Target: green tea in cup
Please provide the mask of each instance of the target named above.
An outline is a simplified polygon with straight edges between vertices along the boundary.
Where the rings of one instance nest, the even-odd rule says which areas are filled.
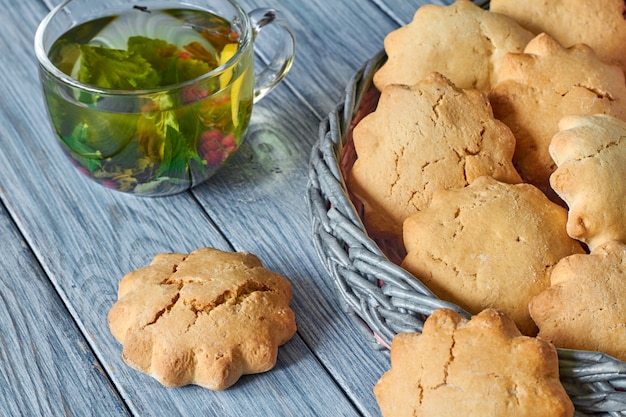
[[[294,39],[289,27],[273,9],[257,9],[248,15],[236,4],[227,0],[210,0],[180,3],[171,1],[129,3],[121,1],[95,5],[87,0],[68,0],[52,11],[40,25],[35,42],[45,100],[52,124],[63,149],[78,170],[107,187],[140,195],[168,195],[183,191],[211,177],[242,144],[249,122],[253,103],[273,88],[289,70],[294,54]],[[276,22],[283,30],[283,42],[269,66],[254,79],[253,40],[261,28]]]

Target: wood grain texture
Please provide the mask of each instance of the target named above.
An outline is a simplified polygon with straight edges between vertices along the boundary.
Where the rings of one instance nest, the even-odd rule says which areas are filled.
[[[48,280],[4,209],[0,206],[0,268],[2,272],[0,276],[0,415],[13,416],[37,416],[84,415],[85,410],[102,410],[101,416],[130,415],[92,351],[69,314],[65,306]]]
[[[363,415],[376,416],[380,414],[371,388],[389,366],[386,353],[372,351],[363,341],[354,325],[339,308],[336,291],[313,248],[305,197],[308,161],[312,145],[317,139],[318,125],[326,114],[335,107],[348,80],[361,65],[381,48],[384,34],[396,26],[394,22],[380,13],[380,8],[366,2],[333,2],[330,10],[326,1],[295,2],[276,0],[271,5],[289,16],[298,40],[297,58],[291,71],[281,85],[255,107],[245,149],[218,176],[192,191],[235,248],[261,254],[270,267],[298,281],[294,291],[294,307],[297,317],[308,317],[299,327],[299,332],[319,359],[353,400]],[[220,210],[221,204],[215,204],[216,195],[225,198],[224,205],[229,201],[249,202],[233,206],[230,210]],[[256,6],[252,2],[241,1],[248,10]],[[294,104],[293,91],[300,93],[295,98],[302,102]],[[249,239],[251,226],[255,231],[254,239]],[[372,21],[379,22],[379,26],[370,25]]]
[[[24,280],[20,292],[0,277],[1,297],[13,300],[0,314],[1,335],[0,378],[0,395],[16,395],[14,402],[0,402],[0,415],[14,415],[29,400],[21,388],[26,387],[40,398],[31,405],[32,415],[65,415],[64,403],[72,405],[70,415],[120,415],[126,412],[134,415],[307,416],[380,416],[371,388],[388,366],[388,355],[371,350],[339,307],[336,292],[312,245],[305,197],[308,157],[321,120],[341,98],[346,82],[363,63],[381,49],[384,35],[401,24],[408,10],[422,2],[347,1],[315,0],[304,2],[273,0],[270,5],[286,12],[296,32],[298,45],[296,61],[288,77],[255,107],[246,144],[230,165],[210,181],[190,192],[167,198],[139,198],[107,190],[77,174],[54,141],[41,96],[32,44],[35,28],[50,6],[50,1],[0,2],[2,30],[0,45],[0,196],[16,228],[0,212],[0,230],[14,252],[26,252],[0,265],[0,271],[9,277],[20,266],[32,281]],[[147,264],[156,253],[170,251],[187,252],[202,246],[257,253],[267,267],[288,276],[294,286],[293,308],[298,321],[298,334],[280,350],[276,368],[269,373],[245,377],[228,391],[212,392],[195,386],[166,390],[154,380],[127,367],[121,359],[121,348],[108,331],[105,314],[116,299],[117,281],[126,273]],[[246,10],[268,5],[260,0],[241,1]],[[259,47],[257,59],[261,63],[268,60],[267,48]],[[46,327],[34,319],[51,314]],[[43,366],[39,376],[33,365]],[[26,349],[30,342],[40,347]]]
[[[16,74],[15,78],[2,77],[2,91],[9,91],[10,100],[3,100],[0,116],[0,136],[3,142],[0,164],[7,169],[1,174],[2,197],[47,275],[101,362],[100,367],[109,373],[132,413],[139,415],[179,414],[240,415],[260,414],[271,415],[282,409],[285,415],[320,415],[311,408],[330,400],[336,406],[326,415],[334,415],[337,410],[346,415],[357,415],[352,405],[307,347],[297,336],[281,350],[277,369],[269,373],[248,377],[233,389],[217,393],[195,387],[167,391],[152,379],[127,367],[121,360],[121,348],[108,331],[105,314],[116,299],[117,281],[128,271],[146,265],[156,253],[167,251],[190,251],[203,245],[228,250],[232,248],[190,194],[158,199],[143,199],[113,192],[97,186],[76,173],[55,144],[43,107],[37,79],[36,66],[31,45],[36,22],[47,12],[43,7],[33,8],[33,4],[4,5],[9,12],[6,27],[28,11],[33,21],[11,26],[14,38],[24,44],[1,50],[1,55],[10,57],[0,64],[2,74]],[[280,395],[288,385],[288,395]],[[311,380],[320,384],[312,389]],[[58,387],[41,387],[45,391]],[[90,415],[86,407],[83,415]]]

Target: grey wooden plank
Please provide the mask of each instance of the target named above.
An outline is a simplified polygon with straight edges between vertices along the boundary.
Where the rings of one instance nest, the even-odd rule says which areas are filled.
[[[370,0],[335,1],[325,0],[310,0],[296,2],[292,0],[274,0],[270,2],[258,0],[240,0],[246,11],[268,4],[281,11],[288,17],[296,35],[297,43],[296,57],[291,72],[285,79],[287,87],[301,98],[303,106],[309,107],[322,119],[342,96],[342,88],[358,67],[382,48],[384,36],[399,25],[394,20],[384,14],[382,10]],[[258,52],[264,57],[270,55],[266,48],[261,47]],[[410,0],[415,3],[425,0]]]
[[[130,415],[110,381],[60,299],[5,210],[0,206],[0,281],[0,415],[13,416],[33,416],[90,415],[92,410],[100,410],[99,416],[110,416]],[[82,392],[89,395],[75,395]]]
[[[0,313],[1,332],[0,363],[0,415],[90,415],[92,409],[102,410],[102,415],[127,415],[127,410],[86,341],[53,287],[39,267],[37,261],[2,207],[0,211],[0,254],[0,294],[2,298]],[[14,65],[13,58],[31,49],[28,38],[21,32],[12,30],[14,25],[5,25],[0,41],[3,65],[7,63],[1,74],[3,96],[0,105],[3,110],[12,104],[7,98],[23,94],[15,81],[27,75],[24,66]],[[9,117],[2,117],[2,125],[16,127],[8,131],[3,129],[0,137],[2,142],[16,142],[28,138],[11,113],[7,113]],[[28,26],[36,23],[29,10],[22,10],[13,19]],[[28,115],[30,107],[16,100],[12,105],[19,112]],[[7,147],[2,146],[0,152],[7,165],[11,161]],[[38,163],[25,155],[28,160],[23,171],[29,170]],[[22,174],[12,180],[19,184],[22,180]]]
[[[319,121],[305,106],[292,106],[286,87],[281,86],[265,98],[254,111],[253,120],[243,152],[212,180],[196,188],[193,193],[203,205],[236,248],[262,254],[269,267],[288,276],[298,276],[302,283],[294,289],[294,309],[298,317],[308,317],[299,326],[299,333],[354,401],[364,415],[377,416],[379,411],[371,388],[389,365],[387,355],[381,352],[374,352],[364,341],[352,323],[339,307],[334,286],[319,260],[313,246],[304,192],[308,176],[306,169],[310,150]],[[229,201],[239,201],[246,204],[236,204],[223,211],[221,207]],[[289,125],[282,121],[281,113],[288,109]]]
[[[392,0],[373,0],[375,3],[400,25],[408,24],[413,18],[413,16],[419,7],[426,3],[446,6],[454,1],[448,0],[432,0],[428,1],[414,0],[406,0],[401,2],[397,2]]]
[[[0,195],[46,273],[100,361],[100,365],[115,383],[133,413],[140,415],[182,414],[259,415],[356,415],[355,409],[298,335],[280,350],[278,367],[270,373],[247,377],[233,389],[218,393],[194,387],[171,390],[162,388],[150,378],[131,370],[122,363],[119,346],[108,332],[106,313],[115,299],[117,281],[125,272],[147,264],[155,253],[166,251],[189,251],[201,245],[229,249],[230,245],[189,193],[162,199],[143,199],[116,193],[95,185],[77,175],[58,148],[52,144],[52,133],[47,125],[36,77],[35,60],[30,47],[36,23],[46,11],[38,2],[10,3],[4,0],[0,3],[7,12],[2,16],[3,32],[0,53],[4,58],[0,63],[0,89],[5,92],[0,104]],[[216,195],[215,202],[229,202],[221,208],[247,204],[246,200],[227,200]],[[296,288],[309,285],[303,275],[291,276]],[[79,398],[91,392],[88,386],[84,394],[74,392],[68,393]],[[310,316],[298,316],[300,322],[311,321]],[[247,231],[251,239],[258,234],[253,229]],[[50,386],[42,386],[43,391],[56,389]],[[16,75],[8,80],[7,74]],[[228,190],[215,190],[222,194]]]
[[[396,22],[382,14],[380,8],[368,2],[344,2],[312,1],[295,4],[287,0],[276,0],[271,4],[289,16],[299,41],[296,61],[291,72],[280,86],[256,106],[244,151],[213,180],[196,189],[194,193],[229,240],[238,248],[246,247],[255,252],[264,254],[272,266],[286,274],[303,274],[309,285],[295,289],[297,314],[315,318],[300,325],[300,333],[364,415],[375,416],[380,414],[372,390],[374,385],[389,366],[387,353],[372,350],[349,319],[340,309],[334,285],[320,262],[313,247],[305,198],[305,191],[308,178],[307,166],[312,144],[317,140],[318,126],[325,114],[333,109],[342,95],[346,83],[362,64],[379,51],[385,34],[397,26]],[[261,210],[253,210],[247,205],[239,205],[223,212],[215,202],[216,195],[228,201],[245,201]],[[252,240],[247,237],[246,231],[258,222],[256,237]],[[303,103],[296,106],[290,98],[293,91]],[[249,11],[257,2],[242,0]],[[258,219],[274,212],[280,217]],[[265,58],[269,53],[262,49],[261,53]]]
[[[454,0],[432,0],[428,1],[416,0],[407,0],[399,2],[392,0],[373,0],[383,11],[396,21],[400,26],[409,23],[413,18],[413,16],[419,7],[426,3],[444,6],[448,5],[454,2]],[[476,4],[483,7],[488,4],[488,0],[471,0]]]
[[[325,327],[301,325],[300,333],[359,408],[364,415],[377,416],[379,412],[372,389],[379,378],[389,367],[388,356],[385,352],[373,351],[358,334],[353,323],[341,312],[333,284],[314,254],[310,230],[301,226],[309,222],[304,193],[307,180],[306,170],[311,146],[317,138],[318,126],[322,119],[338,102],[349,79],[363,64],[381,49],[384,36],[390,31],[411,20],[414,13],[425,1],[394,2],[388,5],[377,2],[331,2],[318,0],[295,4],[288,0],[275,0],[271,4],[289,16],[299,41],[297,57],[292,71],[278,88],[256,106],[244,153],[237,156],[228,167],[210,182],[196,189],[194,193],[231,242],[237,247],[252,247],[254,251],[266,254],[272,265],[286,273],[305,274],[309,282],[307,287],[296,288],[295,298],[303,301],[296,308],[303,308],[302,314],[313,315],[316,323],[323,322]],[[250,210],[248,206],[239,206],[227,211],[215,211],[214,197],[218,191],[227,189],[229,194],[217,193],[228,201],[245,201],[264,208],[259,212]],[[280,219],[264,219],[259,226],[263,230],[252,241],[246,238],[246,229],[265,213],[280,213]],[[296,107],[288,97],[294,91],[303,104]],[[311,289],[323,291],[319,299],[309,293]],[[257,2],[241,0],[250,10]],[[261,55],[266,58],[269,52],[261,49]],[[335,320],[327,320],[328,316],[337,316]],[[303,258],[309,261],[302,266]]]

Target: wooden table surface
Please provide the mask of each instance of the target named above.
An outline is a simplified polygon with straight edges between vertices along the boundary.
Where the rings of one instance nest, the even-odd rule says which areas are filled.
[[[185,416],[380,416],[372,387],[389,366],[388,353],[371,350],[339,307],[335,289],[313,246],[305,194],[310,150],[318,135],[318,125],[342,97],[344,86],[363,63],[382,49],[385,34],[410,21],[416,9],[428,0],[271,0],[241,0],[245,10],[269,6],[285,12],[297,35],[297,56],[291,72],[279,86],[255,106],[245,146],[231,163],[212,179],[189,192],[165,198],[142,198],[105,189],[77,173],[55,142],[43,103],[33,45],[36,26],[58,0],[0,0],[0,176],[0,416]],[[277,366],[270,372],[241,378],[237,384],[224,391],[215,392],[195,386],[164,388],[154,379],[128,367],[121,358],[121,346],[110,334],[106,315],[117,297],[117,284],[124,274],[148,264],[155,254],[163,252],[188,252],[203,246],[255,253],[267,267],[291,279],[294,291],[292,306],[297,318],[298,333],[279,350]],[[256,58],[260,63],[267,60],[261,35]]]

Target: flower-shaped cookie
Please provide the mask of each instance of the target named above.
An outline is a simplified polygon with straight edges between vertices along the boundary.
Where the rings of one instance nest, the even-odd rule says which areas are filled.
[[[550,177],[551,186],[569,206],[567,231],[570,236],[586,243],[591,250],[610,240],[619,240],[626,243],[626,122],[606,115],[565,116],[559,123],[560,132],[553,137],[549,150],[558,168]]]
[[[127,274],[119,283],[118,300],[112,307],[108,316],[110,329],[113,335],[123,346],[123,357],[128,365],[152,376],[164,385],[170,387],[194,384],[215,390],[225,389],[235,383],[241,375],[268,371],[275,365],[279,346],[287,342],[296,331],[294,314],[289,305],[292,293],[290,282],[283,277],[264,268],[256,256],[244,253],[229,253],[209,248],[201,248],[189,254],[161,254],[156,256],[150,265]]]
[[[473,88],[487,92],[495,83],[495,70],[501,58],[508,52],[522,52],[527,43],[532,39],[533,34],[523,28],[511,18],[485,10],[467,0],[458,0],[453,5],[445,6],[427,4],[419,8],[410,23],[392,32],[385,38],[384,45],[388,60],[375,75],[374,82],[379,91],[389,84],[414,84],[432,72],[439,72],[446,76],[459,88]]]
[[[584,253],[580,243],[567,235],[565,228],[567,213],[564,208],[550,201],[540,190],[529,184],[506,184],[489,177],[480,177],[467,187],[450,190],[441,190],[434,194],[431,205],[404,221],[404,243],[408,253],[401,266],[418,278],[440,298],[453,302],[472,314],[476,314],[486,308],[496,308],[507,314],[524,334],[531,336],[536,334],[537,329],[528,312],[528,301],[550,285],[550,272],[560,259],[575,253]]]
[[[391,370],[385,373],[373,389],[384,417],[410,416],[415,417],[450,416],[479,417],[492,416],[523,417],[571,417],[575,409],[559,380],[558,358],[555,348],[546,341],[521,335],[511,320],[496,310],[488,309],[475,316],[469,321],[451,310],[441,309],[435,311],[426,321],[422,333],[401,333],[394,338],[391,348]]]
[[[539,336],[553,343],[556,347],[604,352],[626,362],[626,305],[624,301],[626,294],[626,245],[616,241],[610,241],[598,247],[590,254],[573,255],[560,261],[552,272],[551,287],[532,299],[529,305],[530,313],[540,329]]]
[[[508,54],[501,61],[498,70],[498,82],[489,95],[495,116],[509,126],[516,138],[516,148],[513,161],[523,180],[540,188],[549,195],[549,177],[556,167],[547,149],[553,136],[558,132],[558,122],[565,115],[606,113],[621,118],[626,118],[626,83],[621,68],[603,63],[589,46],[579,44],[566,49],[546,34],[540,34],[528,44],[523,54]]]

